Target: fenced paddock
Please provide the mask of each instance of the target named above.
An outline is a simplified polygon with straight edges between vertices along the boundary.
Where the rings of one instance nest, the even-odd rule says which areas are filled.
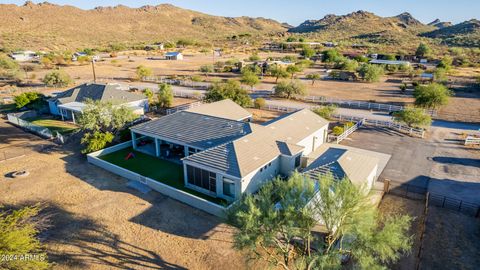
[[[389,180],[384,180],[385,185],[385,193],[412,199],[417,200],[425,200],[428,202],[428,206],[435,206],[446,209],[462,213],[463,214],[475,217],[480,219],[480,205],[475,203],[469,202],[462,200],[439,194],[428,192],[428,188],[404,183],[397,182]]]
[[[139,174],[113,164],[101,159],[100,156],[112,153],[126,148],[131,147],[132,143],[130,141],[88,154],[87,157],[88,162],[122,177],[133,181],[137,181],[142,183],[162,194],[177,200],[198,209],[219,217],[224,217],[226,212],[229,208],[214,203],[184,191],[175,188]]]
[[[344,131],[341,135],[337,136],[333,135],[329,135],[329,142],[334,142],[337,144],[338,144],[350,135],[357,130],[362,126],[365,119],[363,119],[359,121],[354,125],[348,129]]]

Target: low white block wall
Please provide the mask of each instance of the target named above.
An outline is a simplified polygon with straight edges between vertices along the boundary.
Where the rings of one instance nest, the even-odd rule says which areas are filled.
[[[186,204],[211,214],[220,217],[224,217],[228,207],[224,207],[186,192],[167,185],[126,169],[110,163],[99,158],[100,156],[104,155],[127,148],[131,146],[131,141],[123,143],[95,152],[88,154],[87,157],[88,162],[127,179],[140,182],[147,185],[154,190]]]

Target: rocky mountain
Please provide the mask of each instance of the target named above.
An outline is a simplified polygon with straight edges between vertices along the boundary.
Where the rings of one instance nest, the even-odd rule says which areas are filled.
[[[461,46],[476,47],[480,47],[480,21],[475,19],[474,19],[457,24],[445,27],[432,31],[421,34],[423,36],[431,38],[440,39],[446,44],[453,46]]]
[[[181,38],[195,39],[204,41],[247,33],[262,36],[286,31],[288,27],[276,21],[262,18],[240,17],[236,18],[213,16],[165,4],[154,6],[145,6],[138,8],[131,8],[121,5],[113,7],[100,7],[90,10],[84,10],[71,6],[63,6],[47,3],[35,4],[27,1],[23,6],[8,4],[0,4],[1,21],[0,26],[0,46],[15,49],[23,48],[28,49],[72,49],[90,46],[99,47],[111,43],[133,43],[175,40]]]
[[[428,24],[430,26],[436,27],[437,28],[441,28],[448,27],[454,25],[450,22],[443,22],[438,19],[435,20]]]
[[[397,16],[391,17],[381,17],[369,12],[363,11],[359,11],[340,16],[332,15],[327,15],[323,18],[319,20],[309,20],[296,27],[287,30],[292,33],[308,33],[317,38],[324,40],[336,41],[351,40],[363,42],[379,43],[389,45],[398,45],[403,43],[407,40],[418,39],[417,35],[422,32],[431,31],[436,28],[423,24],[408,13],[403,13]]]

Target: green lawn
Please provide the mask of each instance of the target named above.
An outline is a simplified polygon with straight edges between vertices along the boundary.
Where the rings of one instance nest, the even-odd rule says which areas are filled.
[[[24,119],[29,122],[30,122],[35,125],[47,128],[51,130],[53,132],[58,132],[61,134],[68,134],[73,132],[79,128],[75,125],[71,123],[44,117],[35,117],[37,118],[32,118]]]
[[[98,157],[106,161],[144,176],[155,180],[191,194],[205,199],[220,205],[227,205],[226,200],[211,197],[202,193],[186,188],[184,185],[183,166],[167,161],[136,151],[131,148],[126,148],[113,153]],[[125,157],[131,152],[135,153],[135,158],[129,160],[125,160]]]

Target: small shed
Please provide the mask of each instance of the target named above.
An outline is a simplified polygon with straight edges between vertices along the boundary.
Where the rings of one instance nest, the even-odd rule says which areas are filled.
[[[167,60],[183,60],[183,54],[179,52],[169,52],[165,54],[166,61]]]

